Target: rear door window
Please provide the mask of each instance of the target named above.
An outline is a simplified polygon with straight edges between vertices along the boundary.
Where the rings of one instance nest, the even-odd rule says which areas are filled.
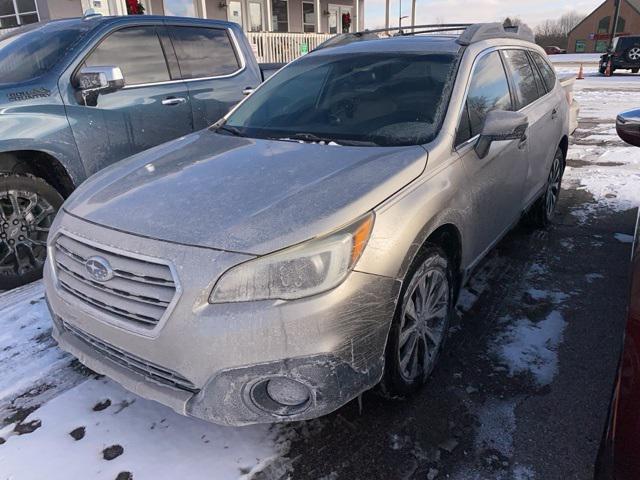
[[[541,74],[547,91],[550,91],[554,89],[556,81],[555,73],[553,69],[543,57],[539,54],[535,52],[531,52],[531,55]]]
[[[517,50],[502,50],[509,74],[513,81],[514,86],[516,90],[516,104],[517,110],[522,109],[536,100],[546,92],[539,92],[534,71],[525,50]]]
[[[472,74],[466,101],[457,133],[456,144],[459,144],[481,133],[487,114],[494,110],[512,110],[512,102],[508,83],[504,68],[498,52],[494,51],[480,58],[477,62]]]
[[[227,31],[222,29],[195,27],[171,26],[170,29],[180,70],[183,79],[205,78],[232,74],[239,70],[240,63]]]
[[[125,81],[125,85],[132,85],[161,82],[170,80],[169,72],[165,58],[155,27],[135,27],[118,30],[104,39],[85,61],[85,66],[115,66],[121,68]]]

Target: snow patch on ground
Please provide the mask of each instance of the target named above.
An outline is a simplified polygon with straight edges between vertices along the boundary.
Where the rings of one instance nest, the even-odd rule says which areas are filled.
[[[237,428],[219,426],[181,416],[158,403],[146,400],[126,391],[113,382],[104,378],[88,380],[52,400],[30,415],[26,421],[38,419],[43,425],[31,434],[10,436],[5,444],[0,447],[0,477],[26,480],[84,478],[113,480],[121,471],[131,472],[136,480],[187,479],[208,478],[223,479],[249,478],[280,454],[275,437],[275,430],[263,425]],[[124,453],[109,462],[103,458],[103,449],[115,445],[121,446]],[[85,427],[85,436],[75,441],[68,433],[79,427]],[[102,411],[94,411],[93,406],[108,399],[111,405]]]
[[[510,376],[528,373],[532,375],[540,387],[551,383],[558,370],[558,359],[557,350],[563,338],[563,332],[566,326],[566,322],[559,311],[553,310],[544,320],[537,322],[524,318],[513,321],[509,319],[503,319],[509,322],[505,332],[499,337],[494,348],[500,359],[508,367]]]
[[[51,335],[51,319],[46,305],[42,283],[37,282],[21,288],[0,294],[0,361],[0,426],[6,423],[6,419],[20,410],[26,410],[37,406],[81,381],[85,376],[72,368],[72,357],[58,349]]]

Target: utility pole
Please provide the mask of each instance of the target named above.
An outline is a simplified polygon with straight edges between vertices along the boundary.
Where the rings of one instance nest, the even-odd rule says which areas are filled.
[[[621,0],[614,0],[615,6],[615,12],[613,18],[613,24],[612,26],[609,40],[609,44],[608,48],[611,49],[613,48],[613,42],[616,32],[618,24],[620,12]]]
[[[412,4],[411,19],[412,32],[414,32],[415,23],[416,5],[416,0],[412,0]]]
[[[390,0],[386,0],[385,19],[385,28],[388,29],[389,29],[389,23],[390,5]]]

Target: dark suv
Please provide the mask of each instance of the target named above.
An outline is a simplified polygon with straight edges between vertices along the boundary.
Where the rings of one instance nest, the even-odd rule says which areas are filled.
[[[211,125],[262,81],[263,74],[241,29],[237,24],[213,20],[144,16],[107,17],[95,16],[54,21],[26,26],[0,38],[0,291],[40,278],[46,252],[45,241],[49,227],[64,198],[87,177],[113,162]]]
[[[606,72],[607,64],[611,59],[611,73],[618,69],[624,69],[631,70],[632,73],[638,73],[640,70],[640,36],[625,36],[614,38],[613,46],[609,51],[601,56],[599,68],[600,73],[603,74]]]

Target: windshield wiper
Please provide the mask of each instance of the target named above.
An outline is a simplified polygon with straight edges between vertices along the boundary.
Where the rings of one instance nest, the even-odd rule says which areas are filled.
[[[345,146],[376,146],[377,144],[372,141],[342,139],[316,135],[311,133],[297,133],[276,138],[279,140],[300,141],[314,143],[327,143],[325,144],[333,143]]]
[[[222,131],[232,135],[241,137],[244,136],[239,128],[231,126],[224,124],[222,124],[215,127],[215,131],[218,132]]]

